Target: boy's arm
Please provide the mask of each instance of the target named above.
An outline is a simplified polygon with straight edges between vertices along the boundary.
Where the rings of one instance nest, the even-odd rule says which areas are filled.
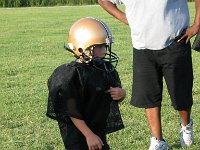
[[[128,23],[125,13],[118,9],[117,6],[108,0],[98,0],[99,5],[104,8],[107,12],[122,22],[128,25]]]
[[[89,150],[97,149],[101,150],[102,148],[103,143],[101,139],[90,130],[90,129],[86,124],[84,120],[77,119],[72,117],[70,117],[70,118],[75,126],[78,128],[85,137],[86,138]]]

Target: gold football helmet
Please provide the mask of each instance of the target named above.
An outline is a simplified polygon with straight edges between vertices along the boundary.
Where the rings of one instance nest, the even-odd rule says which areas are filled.
[[[72,53],[78,59],[82,62],[87,63],[88,63],[95,59],[92,52],[95,45],[99,45],[104,44],[106,45],[107,51],[105,58],[102,59],[105,61],[110,61],[111,63],[115,63],[115,67],[117,64],[118,60],[118,56],[114,53],[111,50],[111,46],[113,42],[114,44],[114,39],[108,26],[102,21],[98,19],[89,17],[87,18],[83,18],[75,22],[71,27],[69,31],[69,35],[67,41],[68,44],[64,44],[64,48]]]

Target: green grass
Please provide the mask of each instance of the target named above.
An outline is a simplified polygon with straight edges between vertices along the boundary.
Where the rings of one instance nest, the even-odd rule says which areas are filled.
[[[58,150],[63,149],[63,145],[59,133],[56,122],[46,117],[47,94],[47,88],[46,83],[48,78],[57,65],[69,62],[74,59],[72,55],[63,49],[63,44],[67,36],[69,27],[78,19],[84,17],[93,16],[103,20],[109,25],[113,33],[116,42],[113,46],[113,50],[118,53],[120,60],[118,66],[118,70],[124,87],[127,91],[127,98],[121,103],[120,107],[126,128],[118,132],[109,135],[108,140],[113,150],[143,150],[148,149],[149,143],[150,133],[143,109],[132,107],[129,103],[131,95],[132,67],[132,51],[130,33],[130,28],[126,26],[110,16],[99,6],[81,6],[77,7],[63,7],[41,8],[28,8],[0,9],[0,101],[0,150],[30,150],[34,149],[51,150]],[[165,138],[173,149],[181,149],[179,142],[179,117],[176,111],[171,106],[168,93],[164,87],[163,100],[162,115],[163,133]],[[192,115],[194,119],[195,143],[189,150],[200,150],[200,127],[199,129],[200,119],[199,115],[200,107],[200,65],[199,53],[193,51],[194,77],[194,103]],[[189,3],[191,18],[191,23],[194,18],[194,3]],[[120,9],[125,9],[122,5]]]

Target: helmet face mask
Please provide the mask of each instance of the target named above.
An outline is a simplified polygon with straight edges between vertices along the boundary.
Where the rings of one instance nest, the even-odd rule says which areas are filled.
[[[73,53],[74,57],[78,59],[80,62],[85,63],[93,62],[93,65],[99,69],[106,71],[113,70],[115,69],[106,68],[106,65],[103,70],[101,67],[99,68],[94,64],[109,64],[105,62],[115,63],[115,68],[116,66],[118,61],[118,57],[116,54],[111,51],[111,46],[113,42],[114,44],[114,39],[108,26],[103,22],[102,21],[95,18],[84,18],[75,22],[70,29],[69,34],[67,41],[68,44],[64,44],[64,48],[72,53]],[[106,52],[105,57],[101,58],[94,56],[93,51],[96,45],[97,46],[99,45],[105,45],[106,47]],[[102,61],[101,63],[99,62]]]
[[[111,43],[109,47],[109,45],[105,45],[106,49],[106,52],[104,53],[104,57],[100,57],[93,55],[92,62],[94,67],[100,70],[110,72],[114,70],[116,68],[118,61],[119,58],[118,58],[117,54],[113,53],[111,50]]]

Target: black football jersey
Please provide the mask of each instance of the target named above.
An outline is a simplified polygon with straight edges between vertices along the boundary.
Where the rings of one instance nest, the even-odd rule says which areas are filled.
[[[84,120],[89,127],[93,132],[103,132],[110,133],[118,130],[124,127],[117,102],[112,100],[110,93],[105,92],[111,87],[121,87],[121,83],[118,74],[116,70],[109,72],[100,70],[96,68],[91,64],[86,64],[75,62],[70,62],[72,63],[62,65],[56,68],[48,80],[48,91],[49,89],[47,112],[47,116],[60,122],[69,126],[73,126],[73,124],[69,118],[69,117],[73,117],[79,119]]]

